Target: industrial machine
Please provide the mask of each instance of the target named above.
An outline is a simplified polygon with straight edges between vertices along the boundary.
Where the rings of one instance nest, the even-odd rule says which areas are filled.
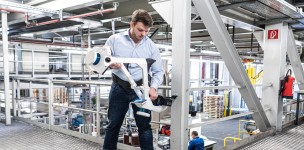
[[[139,99],[132,102],[133,103],[143,111],[138,111],[137,114],[143,116],[150,117],[150,114],[145,112],[145,109],[157,112],[161,112],[165,110],[168,106],[171,106],[172,102],[173,101],[169,98],[165,99],[160,97],[160,98],[155,101],[154,103],[150,100],[149,95],[148,76],[148,71],[147,73],[148,68],[147,59],[141,58],[122,58],[112,57],[110,47],[106,46],[102,47],[95,47],[87,53],[85,59],[88,66],[90,70],[94,71],[103,75],[112,63],[118,63],[122,64],[120,70],[124,73],[127,78],[129,83],[130,83],[131,87],[135,92],[137,95]],[[131,63],[139,65],[142,68],[143,84],[144,85],[138,86],[137,85],[124,65],[123,64],[126,63]],[[176,96],[172,97],[176,99]]]

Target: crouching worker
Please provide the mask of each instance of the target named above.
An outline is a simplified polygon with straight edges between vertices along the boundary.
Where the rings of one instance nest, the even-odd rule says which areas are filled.
[[[196,131],[192,131],[191,135],[192,139],[189,143],[188,148],[188,150],[204,150],[204,140],[198,136],[198,132]]]

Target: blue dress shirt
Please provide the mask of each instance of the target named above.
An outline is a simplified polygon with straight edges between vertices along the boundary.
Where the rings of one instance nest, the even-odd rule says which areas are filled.
[[[198,137],[195,138],[189,142],[188,149],[189,150],[204,150],[204,140],[202,138]]]
[[[162,82],[164,73],[163,68],[162,61],[161,59],[159,50],[155,44],[151,39],[146,36],[135,46],[134,42],[129,35],[129,30],[127,30],[127,31],[110,36],[105,45],[110,47],[112,51],[112,55],[113,57],[136,58],[150,58],[156,60],[151,67],[149,72],[152,77],[150,87],[157,89]],[[142,79],[142,69],[136,64],[129,64],[128,69],[132,77],[135,81]],[[123,74],[123,72],[118,69],[113,69],[112,72],[113,73],[123,80],[127,81],[127,77]]]

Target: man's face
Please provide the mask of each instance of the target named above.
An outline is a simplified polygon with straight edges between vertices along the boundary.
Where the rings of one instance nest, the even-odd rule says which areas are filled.
[[[130,23],[132,37],[134,38],[133,40],[137,41],[135,42],[142,40],[144,36],[146,36],[149,32],[150,28],[147,26],[146,26],[141,22],[137,22],[136,24],[133,22]]]

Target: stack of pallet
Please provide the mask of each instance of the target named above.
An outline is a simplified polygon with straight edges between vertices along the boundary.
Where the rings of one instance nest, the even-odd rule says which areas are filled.
[[[224,111],[223,102],[223,96],[221,95],[208,95],[204,96],[203,104],[203,108],[204,112],[208,114],[209,118],[219,118],[223,117],[223,109]]]
[[[67,92],[66,88],[54,88],[54,102],[57,103],[66,103],[67,101]]]

